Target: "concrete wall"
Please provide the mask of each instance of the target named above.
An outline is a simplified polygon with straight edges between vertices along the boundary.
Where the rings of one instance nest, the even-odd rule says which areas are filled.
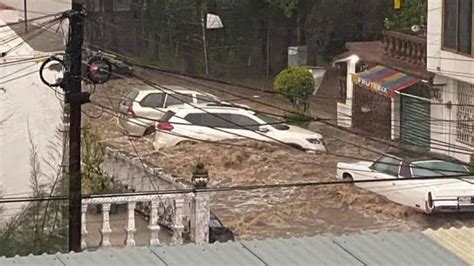
[[[442,0],[430,0],[428,3],[428,16],[427,49],[427,70],[436,74],[441,75],[474,84],[474,58],[446,51],[441,49],[442,45],[442,31],[443,27],[442,20]]]
[[[0,184],[3,183],[4,196],[31,196],[30,180],[32,167],[30,161],[32,142],[36,147],[37,156],[40,167],[41,183],[48,182],[50,178],[54,180],[61,164],[62,138],[56,134],[62,127],[62,109],[61,100],[58,99],[53,90],[41,82],[38,71],[44,58],[33,61],[3,65],[0,69],[0,130]],[[13,47],[17,47],[4,57],[0,58],[0,64],[17,61],[24,58],[32,58],[43,55],[35,51],[26,43],[20,44],[24,40],[8,27],[3,27],[0,31],[0,39],[12,38],[0,44],[0,51],[7,51]],[[5,207],[4,218],[19,211],[22,204],[9,204]],[[46,70],[45,74],[50,81],[52,76],[56,76],[57,72]],[[0,12],[0,26],[6,24],[1,18],[4,13]]]
[[[474,84],[474,58],[442,50],[442,0],[430,0],[428,3],[428,11],[427,54],[427,70],[436,74],[433,83],[440,84],[441,94],[440,104],[433,104],[431,108],[431,118],[434,120],[446,120],[433,122],[431,124],[432,151],[441,152],[459,159],[468,163],[470,155],[462,154],[460,152],[466,153],[466,151],[462,151],[456,148],[461,147],[465,149],[472,149],[474,148],[456,141],[456,135],[457,103],[458,105],[457,92],[457,81],[460,81]],[[446,104],[450,102],[454,105],[450,107]]]
[[[446,103],[450,102],[454,105],[450,106],[443,104],[433,104],[431,107],[431,120],[444,120],[442,121],[432,121],[431,126],[431,140],[432,138],[431,150],[437,152],[443,153],[456,158],[465,162],[469,162],[470,158],[469,154],[462,154],[465,153],[470,153],[464,149],[470,149],[472,154],[474,151],[474,147],[470,147],[467,145],[456,141],[456,132],[457,108],[456,104],[458,104],[457,95],[457,82],[456,80],[441,76],[436,76],[434,81],[438,83],[446,83],[442,91],[442,103]]]
[[[130,189],[134,189],[137,191],[148,191],[172,189],[180,189],[193,187],[190,183],[186,183],[178,178],[164,172],[163,169],[148,162],[143,160],[141,161],[136,155],[130,154],[113,147],[106,147],[105,150],[104,162],[102,168],[107,174],[113,177],[115,181],[118,181],[125,185],[128,185]]]

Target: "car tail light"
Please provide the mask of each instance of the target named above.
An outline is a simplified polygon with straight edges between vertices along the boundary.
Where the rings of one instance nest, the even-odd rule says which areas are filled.
[[[134,117],[136,115],[131,104],[127,106],[127,114],[130,116]]]
[[[171,123],[167,122],[159,122],[157,127],[158,127],[159,130],[170,131],[174,129],[174,128]]]

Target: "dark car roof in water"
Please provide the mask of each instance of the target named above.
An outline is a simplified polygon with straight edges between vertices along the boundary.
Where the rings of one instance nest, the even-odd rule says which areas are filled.
[[[410,162],[408,163],[419,161],[438,160],[451,162],[461,164],[466,164],[452,157],[445,155],[437,153],[429,152],[413,151],[413,152],[397,150],[390,150],[389,152],[385,153],[386,155],[390,156],[390,155],[401,159],[406,162]]]

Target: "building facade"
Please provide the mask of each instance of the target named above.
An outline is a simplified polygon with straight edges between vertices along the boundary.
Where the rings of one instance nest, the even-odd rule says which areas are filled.
[[[434,73],[433,84],[437,91],[436,96],[437,104],[432,106],[431,115],[432,121],[431,150],[442,152],[466,162],[471,160],[474,149],[474,31],[473,23],[474,19],[474,6],[472,0],[465,1],[457,0],[430,0],[428,5],[427,64],[427,70]]]

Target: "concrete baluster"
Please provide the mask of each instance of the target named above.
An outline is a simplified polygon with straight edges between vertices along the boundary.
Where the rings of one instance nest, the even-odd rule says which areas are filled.
[[[109,214],[111,205],[112,204],[108,203],[106,204],[102,204],[102,212],[103,216],[102,227],[103,228],[99,229],[102,237],[100,245],[102,247],[111,247],[110,236],[110,235],[112,231],[110,225],[110,219]]]
[[[173,236],[172,243],[175,244],[182,244],[183,240],[182,235],[184,230],[183,219],[184,199],[178,197],[175,201],[175,210],[173,222]]]
[[[151,203],[151,208],[149,224],[148,229],[149,227],[150,233],[150,244],[151,246],[155,246],[160,245],[159,235],[160,227],[158,224],[158,201],[154,200]]]
[[[134,237],[135,232],[137,231],[135,225],[135,213],[134,213],[136,205],[136,202],[128,202],[127,206],[128,208],[128,221],[126,229],[125,227],[126,235],[125,246],[132,247],[136,245],[136,243]]]
[[[87,247],[86,238],[88,233],[87,228],[87,217],[86,217],[88,205],[86,204],[82,204],[81,209],[81,249],[86,249]]]

